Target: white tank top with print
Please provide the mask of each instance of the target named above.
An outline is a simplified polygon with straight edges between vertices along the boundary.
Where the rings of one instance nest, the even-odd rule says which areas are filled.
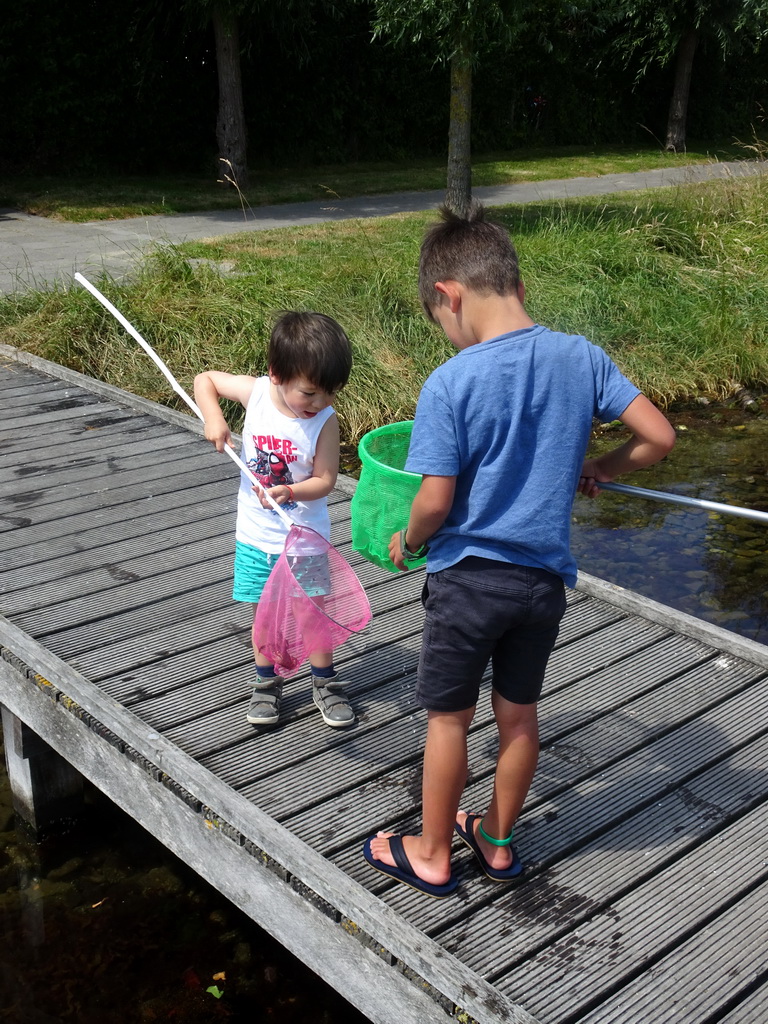
[[[241,456],[254,474],[268,489],[281,483],[291,485],[311,477],[318,438],[323,427],[334,411],[330,406],[310,419],[291,418],[279,411],[271,400],[269,377],[257,378],[247,405],[242,435],[243,440]],[[245,474],[241,474],[236,531],[236,539],[271,554],[282,552],[288,530],[279,516],[272,508],[264,509],[253,490],[253,484]],[[310,527],[330,541],[330,523],[326,498],[311,501],[285,504],[283,508],[294,523]]]

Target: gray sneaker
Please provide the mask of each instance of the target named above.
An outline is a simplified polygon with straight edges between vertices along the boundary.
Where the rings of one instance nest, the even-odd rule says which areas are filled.
[[[257,672],[256,680],[250,684],[256,690],[264,691],[265,690],[269,690],[273,688],[275,684],[281,682],[280,677],[276,676],[266,677],[259,676]]]
[[[279,720],[280,706],[283,682],[278,678],[266,680],[260,680],[253,684],[253,691],[246,717],[248,722],[253,725],[270,726],[278,725]],[[270,684],[268,688],[263,687],[266,682]]]
[[[332,727],[347,727],[355,723],[356,716],[349,702],[340,691],[347,684],[334,678],[324,678],[313,675],[313,700],[320,711],[325,723]]]

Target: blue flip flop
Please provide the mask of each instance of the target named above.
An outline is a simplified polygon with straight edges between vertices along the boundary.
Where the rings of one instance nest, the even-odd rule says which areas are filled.
[[[375,858],[371,852],[370,845],[374,837],[367,838],[363,848],[363,855],[368,864],[376,870],[424,894],[434,898],[443,898],[452,894],[458,888],[458,878],[452,874],[447,883],[440,885],[429,883],[416,875],[403,847],[403,837],[399,835],[393,835],[389,837],[390,849],[397,866],[392,866]]]
[[[510,847],[513,859],[511,865],[505,869],[496,869],[489,865],[478,844],[474,832],[474,822],[482,819],[483,815],[468,814],[466,818],[466,828],[462,828],[457,821],[454,826],[455,832],[474,854],[482,870],[487,877],[498,882],[505,882],[519,880],[524,872],[524,867],[518,857],[514,847]]]

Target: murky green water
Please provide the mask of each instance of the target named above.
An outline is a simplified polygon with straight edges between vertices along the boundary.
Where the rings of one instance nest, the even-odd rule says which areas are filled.
[[[55,838],[36,845],[15,825],[3,762],[0,778],[0,1020],[18,1024],[160,1024],[210,1024],[219,1020],[239,1024],[270,1021],[304,1024],[365,1024],[365,1018],[98,792],[89,788],[85,819]]]
[[[90,791],[89,817],[65,834],[38,847],[15,828],[4,771],[0,779],[0,1020],[20,1024],[124,1024],[280,1021],[307,1024],[363,1024],[364,1018],[136,825],[94,791]],[[577,498],[574,514],[574,549],[583,570],[763,642],[768,641],[768,529],[763,525],[604,492],[595,502]],[[734,408],[671,416],[679,430],[677,447],[664,463],[625,482],[702,498],[768,510],[768,421]],[[620,443],[620,435],[611,431],[598,435],[595,447]]]

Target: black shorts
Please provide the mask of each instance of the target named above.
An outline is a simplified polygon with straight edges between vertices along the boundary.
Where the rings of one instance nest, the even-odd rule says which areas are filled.
[[[560,577],[542,569],[518,565],[472,556],[440,572],[427,575],[422,597],[426,614],[416,688],[417,703],[427,710],[451,712],[469,709],[477,704],[481,679],[489,663],[493,665],[493,686],[505,700],[520,704],[532,704],[539,699],[547,663],[555,643],[566,604],[564,584]]]

